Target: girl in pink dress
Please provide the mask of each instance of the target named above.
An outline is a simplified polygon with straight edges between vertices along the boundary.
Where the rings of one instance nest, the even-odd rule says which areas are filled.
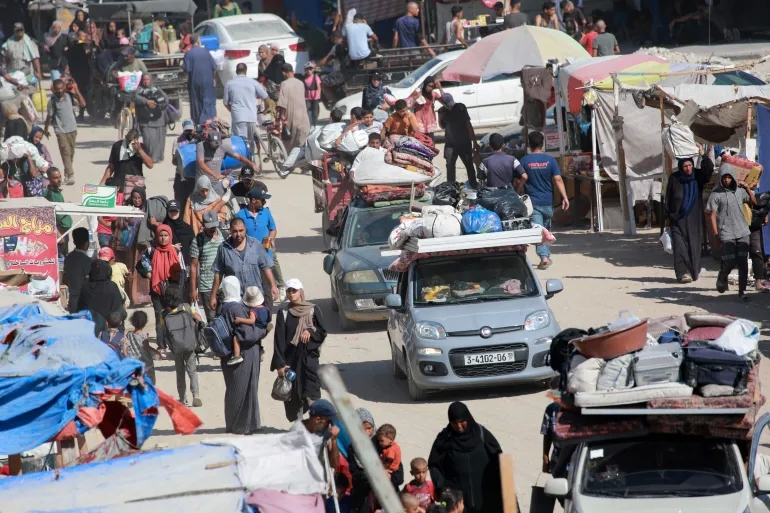
[[[434,107],[434,101],[439,99],[443,93],[440,82],[432,76],[428,76],[420,89],[414,91],[407,99],[407,105],[412,108],[418,121],[418,131],[423,133],[434,139],[434,133],[438,128]]]

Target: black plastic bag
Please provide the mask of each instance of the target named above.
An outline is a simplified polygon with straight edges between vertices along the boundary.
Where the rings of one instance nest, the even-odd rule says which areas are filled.
[[[274,382],[272,389],[271,397],[277,401],[288,402],[292,399],[291,398],[293,383],[287,377],[283,376],[277,376]]]
[[[460,199],[460,184],[457,182],[444,182],[435,187],[433,191],[433,197],[432,201],[433,205],[446,205],[456,207]]]
[[[527,207],[513,188],[508,187],[502,188],[485,187],[479,190],[477,196],[477,203],[483,207],[496,213],[502,221],[510,220],[516,218],[520,218],[527,217]]]

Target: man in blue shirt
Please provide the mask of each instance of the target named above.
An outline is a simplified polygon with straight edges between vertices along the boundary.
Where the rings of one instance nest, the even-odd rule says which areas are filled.
[[[265,249],[269,257],[273,257],[272,245],[277,234],[276,225],[269,208],[266,205],[266,200],[272,196],[265,192],[260,188],[252,188],[246,195],[249,201],[246,209],[242,209],[235,215],[244,221],[247,235],[257,240],[265,246],[265,239],[269,239],[268,245]]]
[[[371,53],[369,45],[369,38],[377,42],[377,37],[364,19],[363,14],[356,13],[353,19],[353,23],[348,25],[346,28],[349,58],[353,61],[359,61],[368,58]]]
[[[557,162],[553,157],[543,152],[544,140],[543,134],[539,132],[531,132],[528,137],[530,152],[520,160],[526,174],[526,180],[524,184],[524,192],[529,196],[533,206],[532,223],[540,225],[550,230],[554,209],[553,204],[554,184],[559,191],[561,198],[561,206],[564,211],[569,210],[569,202]],[[540,258],[538,269],[546,269],[551,265],[550,248],[546,245],[538,245],[535,251]]]
[[[410,2],[407,6],[407,13],[396,21],[392,48],[412,48],[420,46],[429,46],[425,39],[421,34],[421,24],[417,17],[419,14],[419,5],[415,2]],[[428,49],[431,56],[435,58],[435,53],[432,49]]]

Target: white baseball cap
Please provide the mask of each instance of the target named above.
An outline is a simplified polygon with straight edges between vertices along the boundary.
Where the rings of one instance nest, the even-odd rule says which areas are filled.
[[[291,289],[298,290],[303,289],[303,286],[300,280],[296,279],[288,279],[290,280],[286,280],[285,285],[287,289]]]

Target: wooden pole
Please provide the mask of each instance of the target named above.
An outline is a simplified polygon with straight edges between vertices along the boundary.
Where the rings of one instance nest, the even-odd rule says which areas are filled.
[[[628,199],[628,188],[626,170],[626,163],[623,145],[623,118],[619,115],[620,85],[616,77],[613,77],[613,81],[614,103],[615,109],[613,121],[617,150],[618,174],[618,182],[620,193],[621,208],[624,221],[624,235],[636,235],[635,225],[633,215],[633,211],[630,207]]]
[[[518,506],[516,496],[514,471],[513,462],[513,458],[511,454],[503,453],[499,455],[500,473],[502,491],[503,507],[503,513],[518,513]]]
[[[594,223],[594,201],[590,198],[591,194],[589,194],[591,212],[590,227],[592,232],[597,231],[600,233],[603,232],[603,218],[601,181],[599,165],[597,158],[598,146],[597,131],[597,122],[596,109],[591,107],[592,145],[592,174],[593,180],[590,185],[593,187],[593,195],[596,201],[596,226]]]

